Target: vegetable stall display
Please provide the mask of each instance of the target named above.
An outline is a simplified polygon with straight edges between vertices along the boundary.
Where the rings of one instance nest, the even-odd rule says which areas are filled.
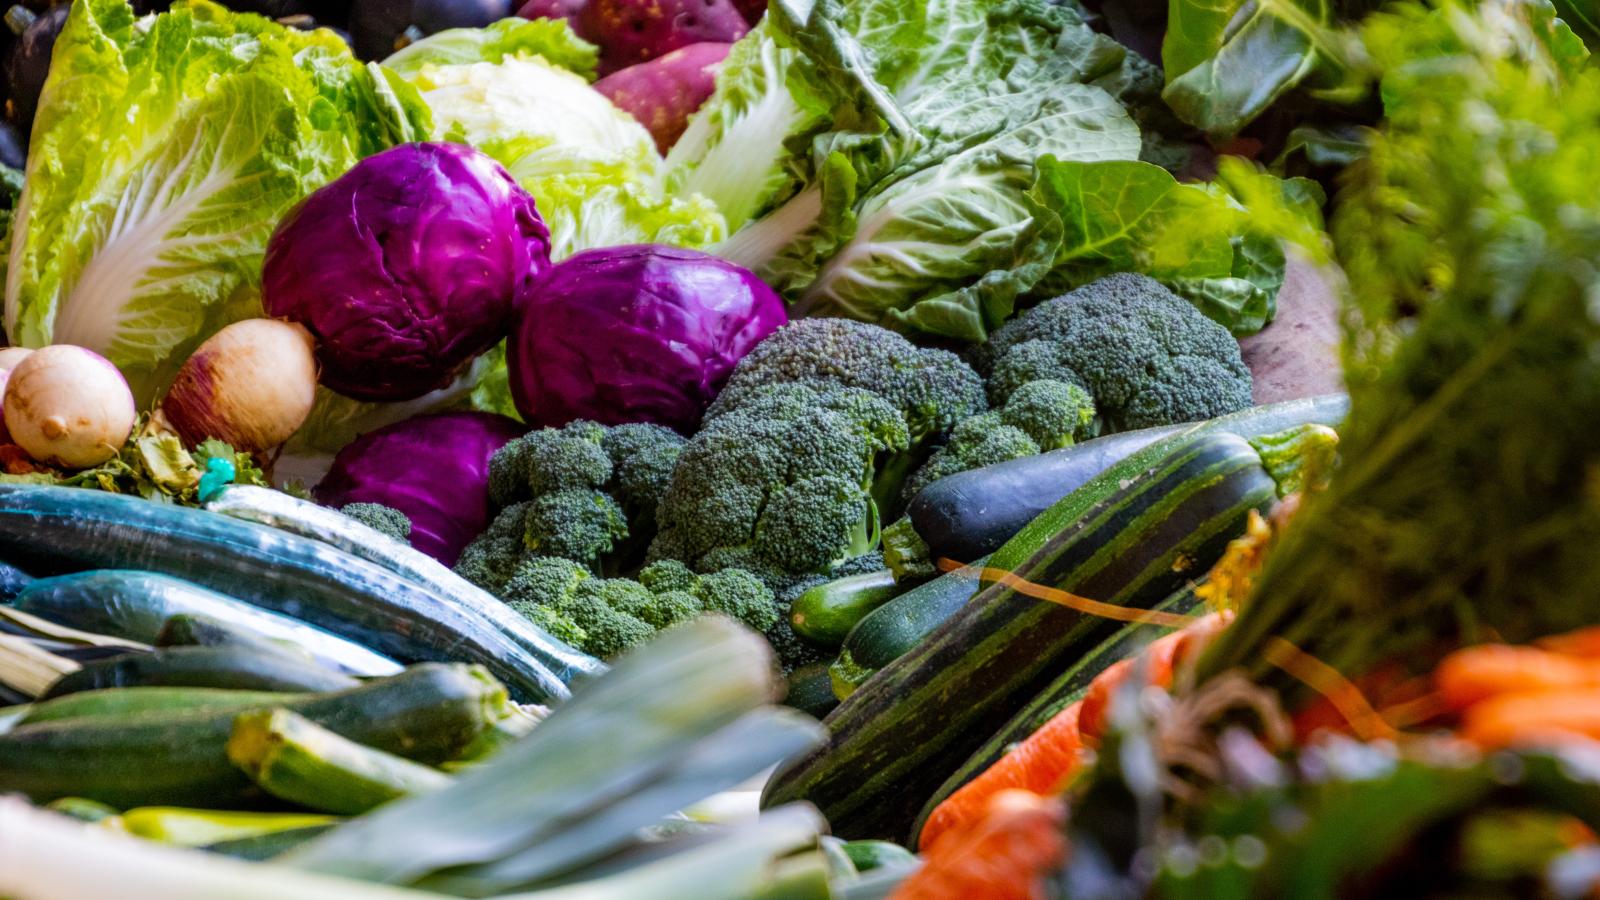
[[[0,145],[6,339],[0,356],[0,894],[7,897],[862,898],[1588,896],[1599,890],[1597,476],[1600,30],[1580,2],[1414,0],[1368,5],[898,0],[326,0],[74,0],[13,8],[0,38],[5,120],[27,139]]]

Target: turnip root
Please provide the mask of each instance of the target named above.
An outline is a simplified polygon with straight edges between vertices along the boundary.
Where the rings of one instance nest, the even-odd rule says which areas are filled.
[[[105,462],[118,454],[128,438],[136,418],[135,402],[126,381],[113,364],[91,351],[76,346],[58,345],[36,350],[10,370],[3,405],[5,423],[13,441],[37,461],[65,468],[88,468]]]
[[[206,341],[185,361],[160,408],[167,421],[187,445],[193,446],[209,438],[219,439],[244,452],[262,452],[282,444],[304,423],[313,405],[317,380],[313,337],[302,325],[273,319],[249,319],[226,326]]]
[[[578,33],[601,47],[599,71],[604,75],[663,56],[672,51],[700,42],[733,43],[748,31],[749,25],[730,0],[588,0],[577,17]]]
[[[705,42],[689,45],[653,60],[628,67],[605,77],[595,84],[594,88],[636,119],[650,132],[662,154],[666,153],[684,132],[689,118],[713,92],[718,68],[729,52],[730,44]]]

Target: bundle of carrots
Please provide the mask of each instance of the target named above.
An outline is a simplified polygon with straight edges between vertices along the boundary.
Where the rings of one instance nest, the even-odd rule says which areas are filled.
[[[924,865],[897,888],[890,900],[1041,900],[1045,895],[1044,877],[1065,862],[1067,848],[1062,829],[1066,811],[1062,800],[1023,790],[1003,790],[986,797],[979,814],[951,834],[934,853],[927,854]]]
[[[936,856],[943,851],[943,837],[958,834],[984,817],[992,801],[1003,792],[1021,790],[1044,796],[1059,794],[1083,766],[1105,732],[1110,701],[1134,673],[1142,673],[1148,685],[1168,689],[1176,673],[1230,618],[1212,613],[1154,641],[1138,656],[1117,661],[1092,681],[1079,701],[1072,703],[974,779],[950,795],[930,815],[918,838],[919,848]]]
[[[1464,648],[1443,659],[1433,673],[1434,686],[1445,708],[1459,716],[1458,734],[1464,739],[1486,749],[1600,740],[1600,627],[1593,627],[1524,645],[1486,644]]]

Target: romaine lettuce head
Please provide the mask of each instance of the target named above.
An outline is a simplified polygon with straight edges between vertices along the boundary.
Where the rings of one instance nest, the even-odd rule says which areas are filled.
[[[371,153],[428,135],[427,111],[410,85],[356,60],[331,31],[300,32],[201,0],[179,0],[168,13],[139,19],[124,0],[78,0],[57,42],[35,125],[23,192],[16,209],[6,283],[5,323],[10,340],[25,347],[67,342],[96,350],[123,369],[142,403],[150,400],[191,349],[229,320],[260,314],[256,300],[263,248],[276,222],[295,202]]]

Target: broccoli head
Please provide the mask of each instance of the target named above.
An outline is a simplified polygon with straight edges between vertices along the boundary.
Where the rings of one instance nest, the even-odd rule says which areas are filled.
[[[632,424],[609,427],[578,420],[560,428],[542,428],[510,442],[492,456],[489,466],[489,496],[501,513],[470,556],[461,574],[489,589],[516,565],[493,562],[504,554],[566,557],[603,572],[629,571],[636,567],[654,532],[655,508],[685,440],[674,432],[656,425]]]
[[[357,502],[345,505],[339,511],[345,515],[403,543],[409,542],[412,526],[411,520],[402,512],[386,505],[374,503]]]
[[[727,569],[701,576],[696,583],[692,592],[704,611],[722,613],[757,631],[766,631],[776,624],[778,615],[773,592],[755,574],[739,569]]]
[[[989,400],[999,406],[1026,383],[1046,378],[1086,387],[1108,429],[1114,431],[1208,419],[1250,406],[1252,380],[1233,335],[1154,280],[1139,274],[1124,273],[1105,277],[1031,309],[997,330],[975,356],[988,377]]]
[[[679,592],[688,592],[692,590],[698,576],[683,563],[675,559],[663,559],[650,563],[638,573],[638,581],[653,593]]]
[[[878,456],[906,448],[908,439],[903,420],[876,395],[853,388],[816,389],[798,384],[774,384],[752,391],[740,405],[712,418],[684,449],[656,516],[659,532],[651,557],[677,559],[702,572],[729,567],[771,569],[792,574],[827,570],[839,562],[876,547],[877,519],[870,492]]]
[[[857,388],[877,395],[901,415],[913,444],[930,435],[941,436],[961,420],[986,408],[981,378],[963,360],[948,351],[918,347],[901,335],[872,324],[840,318],[806,318],[787,324],[762,341],[738,363],[725,386],[706,414],[711,421],[746,403],[770,385],[801,385],[825,392],[838,388]]]
[[[554,636],[598,657],[611,657],[648,640],[656,632],[709,611],[725,614],[761,632],[773,627],[779,616],[772,590],[752,573],[732,569],[697,576],[678,563],[669,561],[654,564],[643,571],[644,581],[594,577],[586,567],[572,560],[550,556],[529,556],[520,561],[501,587],[502,598],[512,608]]]

